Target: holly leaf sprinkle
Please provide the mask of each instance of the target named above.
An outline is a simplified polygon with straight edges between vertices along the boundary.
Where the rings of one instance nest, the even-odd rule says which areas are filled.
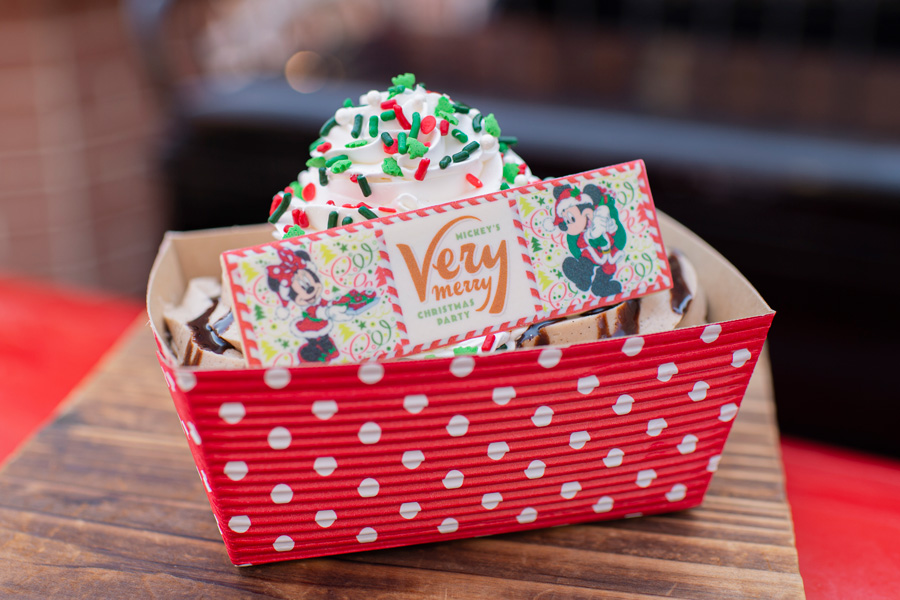
[[[518,165],[514,163],[505,163],[503,167],[503,178],[511,184],[513,184],[518,173]]]
[[[407,72],[396,76],[391,78],[391,81],[394,86],[404,86],[408,88],[411,88],[415,86],[415,75],[411,73]]]
[[[331,165],[331,171],[336,174],[342,173],[348,169],[352,166],[352,162],[348,159],[341,159]]]
[[[423,143],[415,139],[409,139],[407,143],[407,151],[410,158],[418,158],[424,156],[428,149]]]
[[[458,125],[458,120],[454,113],[454,109],[452,104],[447,96],[441,96],[435,108],[435,116],[446,120],[454,125]]]
[[[483,127],[485,132],[495,137],[499,137],[501,134],[501,130],[498,123],[496,118],[492,112],[484,118],[483,123]]]
[[[297,225],[292,225],[284,235],[282,239],[286,239],[303,235],[305,234],[305,231]]]
[[[382,170],[385,174],[393,176],[402,176],[402,171],[397,162],[393,157],[388,157],[383,160],[382,166]]]
[[[324,156],[315,157],[311,158],[306,161],[306,166],[312,168],[316,168],[325,167],[326,160]]]

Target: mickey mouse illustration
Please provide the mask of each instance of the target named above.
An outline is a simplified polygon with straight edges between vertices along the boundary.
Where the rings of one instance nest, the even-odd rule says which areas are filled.
[[[335,301],[329,301],[322,298],[323,286],[317,273],[317,268],[307,252],[303,250],[292,251],[279,247],[277,251],[281,262],[267,267],[268,275],[268,287],[277,294],[284,309],[292,302],[303,309],[303,314],[295,324],[296,330],[292,332],[305,341],[298,351],[300,362],[319,362],[326,363],[338,357],[340,353],[330,336],[335,321],[348,321],[374,306],[379,301],[373,290],[348,292]]]
[[[566,233],[567,245],[571,256],[566,257],[562,266],[563,273],[582,291],[590,290],[595,297],[611,296],[621,292],[621,284],[612,277],[616,271],[616,264],[625,256],[622,251],[626,242],[626,232],[620,221],[615,204],[614,194],[610,191],[589,183],[583,190],[569,185],[556,186],[553,190],[555,201],[555,227]]]

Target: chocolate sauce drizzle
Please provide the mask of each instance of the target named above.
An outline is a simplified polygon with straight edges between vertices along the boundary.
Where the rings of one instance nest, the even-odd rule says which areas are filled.
[[[185,350],[184,366],[198,366],[202,356],[202,349],[217,354],[223,354],[226,350],[235,348],[232,344],[225,340],[221,336],[233,322],[233,315],[232,311],[227,312],[224,316],[211,325],[208,320],[217,306],[219,299],[215,298],[209,308],[202,314],[186,324],[191,331],[192,336]]]
[[[671,309],[675,314],[682,315],[686,312],[693,297],[686,283],[683,275],[678,253],[673,253],[668,256],[673,282],[673,286],[671,290]]]
[[[537,339],[533,346],[538,346],[549,345],[549,336],[544,329],[547,326],[565,320],[562,318],[556,318],[534,323],[530,326],[515,340],[516,348],[523,348],[525,343]]]

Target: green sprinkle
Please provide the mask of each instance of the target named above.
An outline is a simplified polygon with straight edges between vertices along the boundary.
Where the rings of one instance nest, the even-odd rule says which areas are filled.
[[[368,219],[378,218],[376,214],[372,210],[365,206],[361,206],[358,211],[361,215]]]
[[[457,347],[453,348],[453,354],[456,356],[460,355],[464,355],[477,354],[479,348],[476,346],[465,346],[461,347]]]
[[[397,134],[398,148],[398,152],[401,154],[406,154],[407,150],[407,134],[404,132],[400,132]]]
[[[452,161],[452,157],[449,155],[445,155],[447,156],[442,157],[439,162],[439,166],[441,169],[445,169]]]
[[[320,130],[320,136],[323,137],[327,136],[330,131],[337,123],[335,117],[332,117],[326,121],[322,126]]]
[[[503,179],[504,179],[511,184],[514,183],[515,179],[518,174],[518,165],[514,163],[505,163],[503,167]]]
[[[363,118],[362,114],[357,114],[354,118],[354,122],[353,126],[351,130],[351,137],[358,138],[361,132],[363,123]]]
[[[269,217],[267,222],[274,224],[277,222],[287,209],[290,204],[291,198],[291,194],[285,193],[282,197],[281,201],[279,205],[275,210]]]
[[[333,173],[337,174],[341,173],[345,171],[352,166],[352,161],[346,158],[333,163],[330,167]]]
[[[389,146],[393,145],[394,140],[393,139],[389,132],[383,132],[381,135],[381,139],[384,145],[389,147]]]
[[[435,117],[442,118],[454,125],[458,125],[458,119],[454,114],[453,107],[449,99],[445,96],[441,96],[439,99],[435,109]]]
[[[402,176],[402,171],[397,162],[393,157],[386,157],[382,164],[382,170],[385,174],[395,176]]]
[[[326,159],[322,155],[318,157],[312,157],[306,161],[306,166],[312,168],[318,168],[326,166]]]
[[[319,173],[319,179],[320,185],[325,186],[329,185],[328,184],[327,172],[325,168],[323,167],[322,167],[318,169]]]
[[[390,109],[385,111],[381,113],[380,117],[382,121],[387,121],[392,120],[396,118],[396,114],[394,110]]]
[[[349,225],[353,223],[353,219],[351,216],[347,216],[342,219],[341,224],[343,226]]]
[[[481,113],[477,113],[473,118],[472,123],[473,130],[476,132],[481,132],[482,128],[483,115]]]
[[[309,151],[311,152],[314,150],[325,141],[324,138],[320,137],[309,146]]]
[[[459,113],[466,114],[470,113],[471,107],[461,103],[454,103],[453,106],[454,111]]]
[[[337,226],[338,215],[338,211],[330,211],[327,222],[327,228],[332,228]]]
[[[369,142],[366,140],[356,140],[345,144],[346,149],[347,148],[355,148],[367,145]]]
[[[484,130],[489,134],[499,138],[501,134],[501,130],[498,123],[496,118],[493,113],[489,113],[484,119]]]
[[[414,112],[412,116],[411,128],[410,130],[409,137],[415,139],[418,135],[420,130],[421,120],[421,116],[419,112]]]
[[[342,154],[333,157],[329,159],[325,162],[324,166],[328,167],[332,167],[335,163],[339,161],[348,159],[347,155]]]
[[[500,143],[499,146],[499,150],[501,154],[505,154],[508,150],[509,146],[505,143]]]
[[[451,135],[460,142],[464,144],[468,141],[468,136],[464,132],[459,129],[454,129],[451,131]]]
[[[369,135],[374,138],[378,136],[379,127],[378,124],[378,118],[375,114],[369,118]]]
[[[299,181],[295,181],[288,185],[293,191],[294,189],[295,195],[299,191],[301,186],[300,185]]]
[[[372,192],[368,182],[364,175],[358,175],[357,182],[362,192],[364,197],[371,196]]]
[[[462,149],[470,154],[477,150],[480,146],[479,142],[475,141],[473,141],[463,147]]]
[[[349,108],[353,107],[353,103],[352,99],[349,97],[344,100],[343,105],[345,108]]]
[[[419,141],[414,139],[410,139],[407,143],[409,158],[418,158],[424,156],[428,149],[423,143]]]
[[[389,94],[388,99],[390,99],[402,93],[406,90],[406,87],[402,85],[396,85],[398,86],[393,86],[388,89]]]
[[[510,189],[510,185],[508,183],[504,182],[502,182],[500,188],[498,189],[502,190],[500,191]]]
[[[292,225],[284,235],[282,239],[286,239],[303,235],[305,234],[305,231],[297,225]]]
[[[507,145],[508,146],[512,146],[517,145],[518,141],[517,137],[511,136],[498,136],[498,141]]]
[[[391,78],[391,81],[394,86],[402,86],[410,88],[414,87],[416,79],[414,74],[407,72],[396,76]]]
[[[452,162],[463,162],[469,158],[469,153],[464,150],[460,150],[462,151],[456,153],[452,155]]]

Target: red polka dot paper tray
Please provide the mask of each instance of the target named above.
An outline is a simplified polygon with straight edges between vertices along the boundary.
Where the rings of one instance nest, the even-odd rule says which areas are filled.
[[[700,504],[736,415],[774,314],[750,284],[715,251],[673,220],[659,214],[665,246],[682,250],[693,261],[709,300],[709,324],[662,333],[622,337],[563,347],[542,347],[478,356],[212,372],[179,366],[163,341],[162,306],[179,301],[189,277],[219,274],[219,252],[269,241],[267,226],[167,235],[148,284],[148,306],[159,350],[159,360],[230,557],[235,565],[248,565],[686,509]]]

